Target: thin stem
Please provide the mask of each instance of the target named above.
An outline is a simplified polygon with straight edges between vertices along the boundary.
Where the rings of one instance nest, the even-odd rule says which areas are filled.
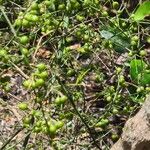
[[[12,140],[18,133],[19,135],[19,131],[20,132],[25,128],[23,127],[21,128],[17,131],[15,131],[17,132],[13,134],[5,143],[0,149],[1,150],[5,149],[5,148]]]
[[[62,82],[58,79],[60,78],[57,78],[58,81],[61,86],[63,91],[66,95],[68,98],[76,113],[79,117],[86,127],[89,133],[89,134],[91,137],[96,147],[100,150],[101,150],[101,149],[96,140],[95,141],[95,137],[94,137],[92,132],[90,128],[87,123],[81,115],[77,109],[72,97],[71,94],[65,85],[61,83]]]
[[[14,28],[13,29],[13,25],[11,23],[4,10],[4,7],[0,6],[0,10],[5,18],[10,27],[11,30],[15,37],[17,37],[17,35]]]

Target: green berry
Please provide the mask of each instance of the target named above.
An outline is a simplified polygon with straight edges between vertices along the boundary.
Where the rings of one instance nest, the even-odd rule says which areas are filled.
[[[122,69],[123,68],[117,67],[116,70],[117,74],[121,73]]]
[[[32,10],[36,10],[40,7],[38,7],[38,3],[34,2],[32,2],[31,7]]]
[[[4,49],[0,49],[0,57],[5,57],[7,55],[7,51]]]
[[[28,49],[24,48],[22,48],[21,51],[22,54],[26,56],[30,53],[29,52]]]
[[[39,21],[39,17],[36,15],[31,15],[30,21],[37,23]]]
[[[77,51],[83,54],[86,53],[86,52],[84,47],[81,47],[77,49]]]
[[[15,26],[16,26],[20,27],[22,24],[22,20],[20,19],[16,19],[15,22]]]
[[[141,50],[140,52],[140,56],[144,57],[145,55],[146,57],[147,53],[145,50]]]
[[[74,69],[70,69],[67,71],[67,75],[70,77],[75,75],[75,70]]]
[[[51,6],[52,5],[52,1],[48,0],[45,0],[44,2],[46,6]]]
[[[108,16],[108,12],[104,10],[103,12],[102,10],[102,15],[103,17],[107,17]]]
[[[70,37],[66,37],[66,42],[69,43],[73,41],[73,37],[72,36]]]
[[[96,127],[102,127],[103,128],[107,126],[109,122],[109,120],[107,119],[101,119],[101,121],[99,121],[96,125]]]
[[[28,107],[27,103],[21,103],[18,105],[19,109],[23,110],[27,110],[28,108]]]
[[[68,98],[66,96],[62,96],[60,99],[61,103],[64,104],[67,100]]]
[[[35,82],[35,87],[40,87],[44,85],[45,83],[46,82],[42,79],[37,79]]]
[[[119,83],[123,84],[125,81],[124,76],[122,75],[120,75],[119,79]]]
[[[119,111],[115,108],[113,108],[112,113],[114,114],[118,114]]]
[[[144,87],[142,86],[141,86],[137,88],[136,92],[139,93],[143,91],[144,91]]]
[[[116,1],[114,1],[112,5],[114,9],[118,9],[119,7],[119,3]]]
[[[23,119],[23,123],[26,124],[30,124],[31,122],[31,117],[26,117],[24,118]]]
[[[136,46],[137,44],[137,42],[133,40],[132,39],[131,44],[132,46]]]
[[[43,79],[46,79],[48,76],[48,72],[46,71],[44,71],[40,73],[39,72],[38,77],[39,77]]]
[[[26,80],[23,82],[23,86],[28,89],[29,88],[30,88],[32,84],[30,80]]]
[[[57,127],[54,125],[50,125],[49,130],[49,134],[51,135],[55,135],[57,130]]]
[[[29,25],[30,25],[28,20],[24,19],[22,21],[22,26],[25,27],[29,27]]]
[[[65,96],[61,96],[63,97],[57,97],[54,102],[57,106],[59,106],[63,104],[67,101],[67,97]]]
[[[150,37],[147,37],[147,41],[150,45]]]
[[[41,127],[39,127],[35,126],[33,131],[36,133],[40,133],[42,131]]]
[[[36,66],[37,68],[40,72],[45,70],[46,69],[46,65],[43,63],[41,63]]]
[[[61,4],[58,6],[58,10],[64,10],[66,6],[64,5],[66,4]]]
[[[131,38],[132,40],[137,42],[139,39],[139,37],[135,35],[136,36],[134,36]]]
[[[111,96],[107,96],[106,100],[108,101],[106,102],[110,102],[112,100]]]
[[[113,141],[117,141],[119,138],[120,137],[116,134],[112,134],[111,137],[111,138]]]
[[[132,57],[133,56],[133,52],[131,50],[128,54],[129,57]]]
[[[64,126],[64,122],[62,121],[57,121],[55,125],[57,129],[59,129],[63,127]]]
[[[150,92],[150,87],[146,87],[146,91],[149,92]]]
[[[80,15],[76,15],[76,19],[81,22],[82,21],[86,18],[85,17]]]
[[[87,34],[86,33],[83,37],[84,40],[87,41],[89,40],[89,35]]]
[[[24,36],[26,35],[23,36],[18,39],[20,39],[20,43],[25,45],[26,44],[30,41],[29,40],[28,36]]]

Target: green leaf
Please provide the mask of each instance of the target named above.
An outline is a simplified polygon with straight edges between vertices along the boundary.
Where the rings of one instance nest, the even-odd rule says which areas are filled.
[[[64,16],[63,23],[64,28],[68,28],[69,24],[69,17],[68,16]]]
[[[134,15],[134,20],[137,21],[143,20],[145,16],[150,15],[150,1],[147,1],[143,3],[139,6]]]
[[[129,48],[129,46],[130,46],[128,37],[124,37],[123,34],[119,29],[115,28],[110,28],[109,26],[109,30],[105,29],[100,31],[100,35],[107,40],[109,40],[113,43],[114,49],[118,52],[122,53],[125,52],[126,49],[124,48]]]
[[[147,72],[146,68],[147,64],[142,60],[138,59],[135,59],[131,61],[130,64],[130,75],[132,80],[137,83],[141,85],[143,85],[150,84],[150,72]]]

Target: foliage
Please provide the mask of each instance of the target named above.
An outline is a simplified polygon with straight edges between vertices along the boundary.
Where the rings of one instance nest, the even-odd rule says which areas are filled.
[[[139,6],[134,15],[134,20],[137,21],[143,20],[144,18],[145,17],[149,15],[150,15],[150,2],[148,1],[145,2]]]
[[[4,138],[3,144],[1,149],[9,148],[20,149],[54,149],[58,150],[65,149],[110,149],[113,143],[117,141],[121,134],[123,126],[128,117],[133,115],[144,101],[145,97],[150,91],[150,87],[149,52],[148,47],[150,43],[149,21],[143,18],[149,14],[149,2],[145,2],[140,5],[133,16],[133,7],[128,7],[127,3],[115,1],[85,0],[37,0],[29,1],[2,1],[4,6],[0,6],[1,17],[0,22],[0,69],[1,73],[0,80],[0,91],[4,95],[0,100],[4,105],[2,107],[11,109],[9,101],[11,105],[15,106],[16,114],[20,114],[18,123],[15,127],[16,135],[23,130],[24,131],[20,141],[17,137],[14,141],[14,132],[10,138]],[[18,76],[20,81],[15,81]],[[14,89],[18,87],[14,93]],[[143,22],[137,22],[143,20]]]

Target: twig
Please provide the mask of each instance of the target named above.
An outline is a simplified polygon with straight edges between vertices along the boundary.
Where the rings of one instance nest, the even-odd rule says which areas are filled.
[[[11,30],[15,37],[17,37],[17,35],[14,28],[13,29],[13,25],[11,23],[4,10],[4,7],[0,6],[0,10],[5,18],[10,27]]]
[[[17,131],[15,131],[17,132],[13,134],[6,142],[0,149],[1,150],[5,149],[5,148],[12,140],[16,135],[24,129],[24,127],[21,128]]]
[[[42,41],[43,38],[49,34],[48,32],[47,34],[45,34],[42,36],[40,38],[37,45],[34,53],[32,59],[33,57],[33,62],[37,61],[36,60],[36,58],[35,58],[38,51],[40,47],[40,45]]]
[[[89,134],[93,141],[96,147],[100,150],[101,150],[101,149],[97,142],[96,143],[95,137],[94,137],[92,132],[89,126],[82,116],[81,115],[77,109],[73,99],[72,98],[70,91],[69,93],[65,85],[61,83],[60,79],[58,78],[57,77],[58,82],[61,86],[62,87],[62,91],[65,93],[68,98],[76,113],[81,120],[83,122],[87,129],[89,133]]]
[[[29,79],[29,75],[28,77],[18,66],[13,63],[14,62],[9,61],[16,69],[25,79]]]

